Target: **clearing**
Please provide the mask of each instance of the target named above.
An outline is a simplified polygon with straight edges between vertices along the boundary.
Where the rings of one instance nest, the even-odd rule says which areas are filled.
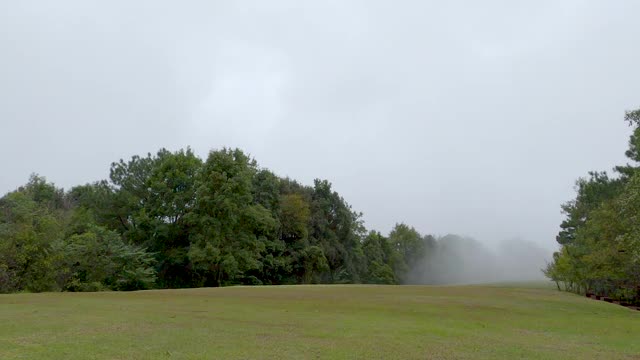
[[[485,286],[391,286],[335,285],[237,287],[129,292],[16,294],[0,295],[0,359],[356,359],[493,359],[497,358],[570,359],[640,359],[640,311],[557,291],[545,286],[515,285]]]

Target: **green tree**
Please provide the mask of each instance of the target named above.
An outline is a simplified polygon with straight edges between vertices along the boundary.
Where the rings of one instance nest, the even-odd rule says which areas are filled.
[[[117,232],[93,225],[89,227],[88,231],[81,234],[74,234],[67,239],[62,249],[64,253],[64,269],[66,276],[64,288],[73,291],[92,291],[101,290],[106,288],[114,290],[132,290],[147,289],[153,287],[156,279],[156,272],[154,266],[155,258],[144,249],[138,246],[126,244]]]
[[[127,162],[122,160],[112,165],[110,178],[113,184],[113,195],[108,198],[112,219],[118,219],[120,233],[129,241],[147,248],[156,254],[159,281],[163,286],[176,287],[192,286],[194,274],[189,269],[190,225],[187,220],[189,213],[194,209],[196,201],[196,186],[197,176],[202,167],[202,162],[190,149],[173,152],[161,148],[154,157],[149,154],[145,157],[134,156]]]
[[[399,254],[386,237],[382,236],[379,232],[371,231],[365,238],[362,246],[364,255],[367,261],[367,265],[362,276],[364,282],[376,284],[395,284],[400,281],[394,270],[397,266],[398,262],[403,261]]]
[[[420,261],[424,259],[427,253],[425,242],[419,232],[414,228],[402,223],[400,223],[395,225],[389,235],[389,241],[392,245],[395,251],[399,252],[402,261],[396,262],[394,271],[398,274],[399,279],[403,282],[407,280],[408,271],[416,266]]]
[[[252,180],[258,165],[240,150],[223,149],[210,153],[199,177],[196,203],[191,221],[197,227],[197,231],[191,233],[191,243],[188,255],[194,268],[201,277],[203,285],[218,286],[234,283],[262,283],[254,274],[262,272],[261,258],[266,249],[265,240],[274,235],[276,230],[276,222],[268,211],[262,205],[253,203]]]
[[[588,218],[589,213],[597,208],[602,202],[613,198],[620,192],[624,183],[621,179],[611,179],[606,172],[589,172],[589,178],[581,178],[576,183],[576,188],[577,194],[576,199],[568,202],[562,205],[562,211],[566,215],[566,219],[560,224],[561,230],[556,239],[559,244],[569,244],[574,240],[576,230],[580,227],[584,225]]]
[[[338,193],[332,190],[331,185],[328,181],[315,179],[310,207],[311,211],[310,224],[311,222],[310,244],[321,247],[328,263],[329,270],[323,278],[323,282],[335,283],[350,282],[360,282],[359,275],[362,271],[362,267],[365,263],[361,247],[361,240],[365,231],[361,218],[361,214],[355,212]]]
[[[640,303],[640,248],[637,215],[640,210],[640,176],[637,171],[637,164],[640,159],[640,128],[640,110],[626,113],[625,119],[634,129],[629,141],[629,148],[626,153],[627,157],[636,164],[615,167],[620,177],[611,178],[605,173],[591,172],[589,178],[578,180],[576,188],[577,192],[576,199],[562,206],[567,218],[561,224],[562,229],[557,238],[562,249],[554,255],[554,261],[544,270],[547,276],[558,283],[558,288],[562,282],[567,290],[579,292],[591,291],[629,301]]]
[[[304,269],[302,282],[307,284],[312,283],[317,283],[321,281],[321,275],[330,270],[329,265],[322,248],[315,246],[308,246],[301,251],[299,259]]]
[[[56,250],[56,243],[62,240],[63,232],[63,220],[59,214],[48,206],[56,206],[55,201],[48,197],[41,198],[42,192],[31,192],[28,187],[8,194],[0,199],[0,281],[0,291],[5,292],[26,290],[35,292],[56,290],[56,262],[60,255]],[[38,190],[55,188],[51,185],[42,183],[38,180]]]
[[[308,203],[301,194],[287,194],[281,196],[280,203],[280,221],[281,225],[280,234],[281,239],[288,241],[298,241],[307,239],[308,235],[308,225],[310,218],[310,208]]]

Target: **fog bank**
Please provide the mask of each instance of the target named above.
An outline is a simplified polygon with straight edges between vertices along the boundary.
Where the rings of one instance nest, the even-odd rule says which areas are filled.
[[[470,284],[511,281],[533,281],[546,279],[541,270],[552,256],[551,252],[538,246],[534,243],[517,239],[502,242],[493,250],[474,239],[451,234],[436,239],[435,243],[422,261],[411,269],[407,278],[407,284]]]

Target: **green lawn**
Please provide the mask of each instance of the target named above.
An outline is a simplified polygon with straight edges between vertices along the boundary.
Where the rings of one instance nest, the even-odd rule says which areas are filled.
[[[498,286],[317,286],[239,287],[131,292],[18,294],[0,296],[0,359],[344,359],[514,359],[523,358],[546,359],[640,359],[640,312],[539,286],[506,285]]]

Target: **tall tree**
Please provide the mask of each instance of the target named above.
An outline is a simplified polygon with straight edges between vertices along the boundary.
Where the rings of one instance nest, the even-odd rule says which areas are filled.
[[[363,252],[367,262],[365,270],[361,276],[364,282],[376,284],[394,284],[399,283],[399,279],[394,269],[397,268],[399,263],[403,262],[401,256],[386,237],[382,236],[379,232],[371,231],[365,238],[363,242]]]
[[[57,250],[58,245],[62,240],[64,229],[64,215],[56,210],[62,199],[60,190],[48,183],[42,178],[33,176],[27,186],[6,195],[0,199],[0,292],[5,292],[25,290],[32,291],[48,291],[57,289],[56,274],[56,264],[61,254]]]
[[[625,120],[634,127],[626,155],[634,163],[616,167],[619,177],[611,178],[605,173],[591,172],[589,179],[580,179],[577,183],[577,192],[576,199],[564,205],[563,210],[567,216],[561,225],[562,229],[557,238],[562,250],[554,254],[554,261],[545,268],[545,274],[559,284],[563,282],[566,289],[579,292],[592,291],[605,295],[640,303],[640,242],[637,241],[638,227],[637,215],[640,210],[640,175],[637,170],[640,159],[640,110],[626,112]]]
[[[191,243],[189,251],[189,257],[194,268],[201,276],[203,285],[219,286],[229,283],[262,283],[255,275],[262,271],[261,258],[266,249],[266,240],[275,235],[276,223],[270,212],[261,205],[253,203],[252,180],[258,165],[239,149],[223,149],[218,151],[211,151],[198,180],[197,199],[193,214],[192,221],[197,228],[196,232],[191,233]]]
[[[196,200],[196,183],[197,175],[202,167],[202,162],[190,149],[173,152],[161,148],[153,157],[150,153],[145,157],[134,156],[127,162],[122,160],[112,164],[111,179],[113,186],[113,195],[109,197],[112,217],[118,220],[120,231],[125,239],[148,249],[156,254],[159,280],[164,286],[177,287],[191,286],[194,279],[189,267],[188,250],[190,246],[188,215],[194,208]]]
[[[317,245],[321,247],[329,265],[329,271],[323,281],[331,283],[340,282],[360,282],[359,275],[364,262],[361,246],[361,241],[364,231],[364,227],[361,220],[361,214],[354,212],[349,204],[336,192],[331,189],[331,185],[328,181],[315,179],[311,203],[311,226],[310,241],[312,245]]]
[[[406,281],[409,269],[414,268],[421,260],[425,258],[426,252],[426,248],[425,243],[420,233],[414,228],[402,223],[400,223],[395,225],[389,235],[389,240],[395,250],[400,254],[402,261],[397,262],[394,269],[399,276],[401,281]]]

